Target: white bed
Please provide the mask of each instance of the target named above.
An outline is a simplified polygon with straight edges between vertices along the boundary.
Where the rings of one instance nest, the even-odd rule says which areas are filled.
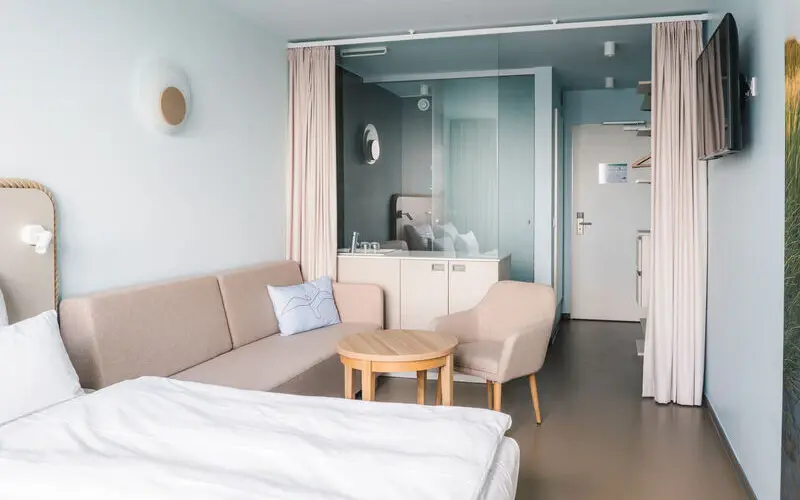
[[[510,416],[482,409],[375,403],[247,391],[153,377],[146,377],[121,383],[57,405],[0,426],[0,498],[66,498],[64,492],[79,493],[81,500],[104,499],[349,499],[400,499],[507,500],[514,497],[520,454],[515,442],[503,437],[510,424]]]

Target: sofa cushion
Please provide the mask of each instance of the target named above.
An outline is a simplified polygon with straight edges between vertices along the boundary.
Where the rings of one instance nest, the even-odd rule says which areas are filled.
[[[173,378],[251,390],[271,390],[335,355],[339,340],[348,335],[378,329],[378,325],[359,323],[343,323],[336,325],[288,337],[270,336],[256,341],[177,374]]]
[[[303,280],[299,265],[293,261],[281,261],[233,271],[217,276],[228,320],[233,347],[237,348],[279,332],[278,324],[266,286],[284,286],[300,284]]]
[[[157,376],[169,376],[210,359],[230,350],[232,345],[217,279],[212,276],[106,292],[62,301],[60,307],[61,333],[68,352],[84,387],[98,389],[123,380],[146,375]]]
[[[455,369],[461,372],[477,376],[492,375],[496,375],[499,370],[500,357],[502,352],[503,342],[497,341],[478,341],[459,344],[454,354],[454,361]]]

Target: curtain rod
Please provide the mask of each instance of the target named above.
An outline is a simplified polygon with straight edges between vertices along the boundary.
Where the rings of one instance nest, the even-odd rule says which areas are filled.
[[[711,13],[668,16],[573,22],[559,22],[555,19],[553,22],[534,25],[499,27],[421,33],[354,38],[293,42],[287,44],[287,48],[317,47],[322,46],[342,46],[420,40],[493,35],[553,31],[577,29],[630,26],[646,25],[667,22],[690,21],[707,21],[711,19]]]

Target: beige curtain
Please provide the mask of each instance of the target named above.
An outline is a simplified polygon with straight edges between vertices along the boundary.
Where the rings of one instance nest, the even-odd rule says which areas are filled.
[[[305,279],[309,281],[326,275],[336,280],[337,228],[337,212],[335,108],[335,49],[331,47],[289,49],[289,149],[287,179],[288,186],[287,229],[287,258],[299,262]]]
[[[696,61],[701,49],[701,24],[697,22],[673,22],[653,25],[652,89],[652,162],[652,284],[648,314],[644,360],[643,397],[653,397],[659,403],[676,402],[683,405],[700,405],[702,400],[704,373],[707,257],[707,175],[705,163],[697,161],[697,142]]]

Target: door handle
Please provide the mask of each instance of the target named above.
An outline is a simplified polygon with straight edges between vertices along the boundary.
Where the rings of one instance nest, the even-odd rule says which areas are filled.
[[[452,271],[455,272],[465,272],[466,270],[466,266],[462,264],[456,264],[452,265]]]
[[[432,264],[431,267],[431,271],[434,272],[441,272],[445,271],[445,267],[444,264]]]
[[[590,222],[584,222],[584,212],[576,212],[576,232],[579,236],[584,234],[586,226],[590,226],[593,224]]]

